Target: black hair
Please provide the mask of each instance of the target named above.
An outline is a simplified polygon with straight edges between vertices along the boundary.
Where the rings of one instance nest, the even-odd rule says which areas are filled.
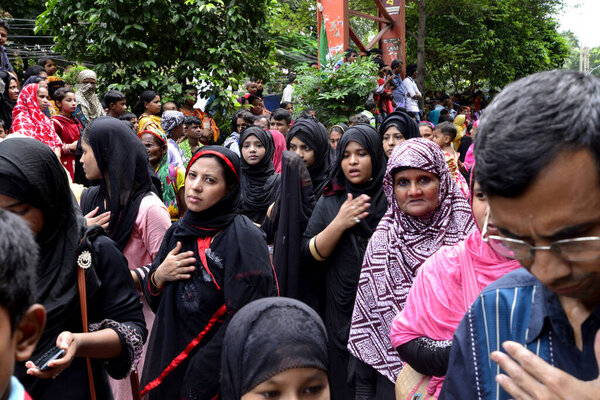
[[[138,117],[133,113],[129,112],[125,112],[125,113],[119,116],[118,118],[119,120],[128,122],[132,119]]]
[[[108,90],[104,97],[104,102],[108,108],[110,105],[116,103],[125,99],[125,95],[119,91],[115,90]]]
[[[253,101],[257,100],[261,100],[261,98],[259,96],[255,95],[252,95],[248,96],[248,101],[251,105]]]
[[[33,76],[35,76],[39,75],[39,73],[43,71],[45,72],[45,70],[42,66],[38,65],[34,65],[26,69],[24,76],[24,81]]]
[[[192,89],[197,91],[197,88],[193,85],[187,84],[182,87],[182,92],[185,93],[190,90],[192,90]]]
[[[402,65],[402,60],[398,59],[394,59],[391,64],[391,68],[394,69]]]
[[[286,109],[288,105],[293,105],[293,103],[289,101],[284,101],[280,103],[280,108],[285,109]]]
[[[349,48],[345,50],[344,54],[344,58],[349,58],[351,55],[356,54],[356,55],[358,54],[357,51],[351,48]]]
[[[561,152],[588,149],[594,157],[598,170],[600,170],[600,79],[592,75],[569,71],[547,71],[534,74],[512,83],[499,93],[485,111],[480,121],[475,141],[475,154],[478,170],[478,180],[485,194],[507,197],[516,197],[524,193],[531,183],[547,165]]]
[[[6,129],[6,122],[5,124],[4,120],[0,119],[0,127],[3,127],[1,128]]]
[[[373,58],[372,61],[378,66],[378,70],[380,70],[386,66],[385,62],[380,58]]]
[[[300,118],[313,118],[317,119],[310,113],[315,111],[314,110],[314,109],[310,107],[304,109],[299,117]]]
[[[296,73],[290,73],[288,77],[288,84],[290,84],[294,82],[297,76]]]
[[[0,307],[6,309],[9,315],[12,331],[28,309],[36,300],[36,269],[39,262],[39,249],[31,231],[23,219],[5,210],[0,210]]]
[[[232,117],[232,132],[237,132],[237,119],[239,118],[243,118],[248,125],[252,125],[254,121],[254,115],[250,112],[244,109],[236,112]]]
[[[369,110],[373,110],[376,108],[376,104],[374,100],[370,99],[366,101],[364,106],[366,110],[371,111]]]
[[[38,65],[44,67],[45,67],[45,64],[49,61],[54,61],[54,59],[50,57],[45,56],[45,57],[40,58],[38,61]]]
[[[349,124],[352,125],[363,124],[370,125],[370,121],[369,117],[361,113],[349,117]]]
[[[440,112],[440,116],[444,115],[448,115],[449,114],[449,110],[445,108],[443,109],[441,109]]]
[[[292,121],[292,117],[291,113],[283,108],[276,108],[271,114],[271,119],[274,119],[278,121],[283,120],[285,120],[287,125],[290,125]]]
[[[9,22],[5,22],[7,21],[3,19],[0,19],[0,27],[1,27],[5,28],[8,33],[10,27],[8,23]]]
[[[145,103],[148,103],[152,101],[155,97],[160,95],[158,93],[152,90],[146,90],[140,94],[138,101],[135,108],[135,112],[139,115],[142,115],[145,111]]]
[[[367,54],[368,56],[375,55],[377,56],[375,57],[379,57],[383,56],[383,51],[379,48],[368,49]]]
[[[202,120],[201,120],[196,116],[185,116],[184,119],[184,123],[186,126],[193,125],[202,125]]]
[[[270,129],[270,120],[269,116],[265,115],[258,115],[260,116],[256,116],[253,122],[255,125],[256,123],[256,122],[262,119],[266,120],[267,124],[267,129]]]
[[[443,135],[448,136],[450,137],[453,142],[456,137],[457,133],[457,129],[455,125],[453,123],[446,121],[444,121],[435,126],[434,130],[436,130],[440,131]]]
[[[408,64],[406,68],[406,75],[412,77],[417,70],[417,65],[415,64]]]
[[[58,106],[58,102],[62,102],[69,92],[74,94],[74,90],[63,87],[61,87],[54,92],[53,97],[52,97],[56,104],[59,109],[62,108]]]

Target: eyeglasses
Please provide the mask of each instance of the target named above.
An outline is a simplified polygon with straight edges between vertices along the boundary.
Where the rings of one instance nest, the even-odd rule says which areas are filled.
[[[522,240],[492,235],[486,238],[487,228],[489,220],[489,209],[482,232],[483,240],[488,243],[493,250],[504,257],[521,261],[526,261],[534,259],[536,250],[551,251],[559,257],[566,261],[577,262],[594,260],[600,258],[600,237],[596,236],[559,240],[554,242],[547,246],[533,246]]]

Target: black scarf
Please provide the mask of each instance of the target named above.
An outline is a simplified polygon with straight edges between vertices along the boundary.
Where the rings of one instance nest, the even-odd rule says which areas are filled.
[[[328,193],[337,193],[343,191],[350,193],[356,198],[362,194],[366,194],[371,197],[371,206],[368,211],[370,214],[352,229],[356,230],[364,236],[370,237],[375,229],[377,224],[384,214],[387,209],[387,202],[383,189],[383,179],[387,164],[381,141],[377,132],[374,128],[366,124],[357,124],[350,128],[346,132],[339,141],[337,148],[337,162],[332,183],[329,188]],[[342,170],[341,163],[343,154],[347,146],[352,141],[359,143],[371,156],[372,170],[372,176],[370,180],[362,185],[356,185],[347,180]]]
[[[402,134],[406,140],[413,138],[417,138],[421,137],[418,125],[414,119],[406,113],[401,111],[395,111],[390,113],[380,126],[379,131],[380,140],[382,140],[385,133],[388,129],[392,126],[396,127]]]
[[[83,192],[81,198],[81,209],[85,215],[96,207],[100,207],[99,214],[107,210],[111,212],[110,222],[107,230],[110,236],[117,244],[120,250],[124,249],[129,241],[138,213],[142,199],[152,191],[158,194],[151,178],[153,172],[149,163],[146,149],[127,123],[111,117],[100,117],[92,122],[88,127],[89,144],[92,149],[102,176],[99,186],[91,187]],[[110,185],[110,191],[107,186],[107,181]],[[108,207],[104,206],[105,199]]]
[[[315,199],[319,199],[323,190],[329,181],[334,167],[335,159],[335,155],[333,150],[329,144],[327,131],[323,124],[313,117],[305,117],[296,119],[287,135],[287,147],[290,148],[291,141],[295,136],[314,150],[315,158],[314,164],[308,168],[311,177]]]
[[[45,351],[55,344],[56,338],[64,328],[78,306],[77,271],[76,261],[80,240],[86,231],[85,222],[70,189],[66,173],[59,160],[49,147],[39,141],[29,138],[11,138],[0,142],[0,193],[18,200],[41,210],[44,218],[43,227],[35,239],[40,247],[40,264],[37,269],[37,297],[46,309],[47,321],[43,336],[38,344],[36,354]],[[98,280],[91,267],[86,275],[87,294],[91,296],[99,286]]]
[[[212,237],[225,227],[230,224],[237,214],[240,202],[240,185],[236,184],[221,200],[208,209],[201,212],[195,212],[187,210],[174,229],[173,235],[178,239],[205,237]],[[236,153],[221,146],[211,145],[202,147],[199,151],[194,154],[187,167],[186,175],[192,165],[201,157],[212,156],[218,157],[226,167],[225,172],[239,182],[240,168],[240,160]]]
[[[12,111],[16,104],[16,102],[9,99],[8,93],[10,82],[15,79],[11,75],[4,71],[0,71],[0,78],[4,83],[5,87],[3,93],[0,93],[0,119],[4,120],[5,127],[5,131],[8,133],[12,124]]]
[[[243,131],[239,140],[240,152],[244,142],[249,136],[254,135],[262,143],[266,150],[263,158],[257,165],[249,165],[242,156],[241,161],[241,187],[242,203],[240,207],[240,212],[248,217],[254,222],[260,223],[266,214],[268,208],[273,201],[272,194],[274,188],[279,179],[279,174],[275,173],[274,166],[272,160],[275,149],[272,134],[257,126],[250,126]]]
[[[314,368],[327,371],[328,367],[327,336],[324,324],[316,312],[297,300],[272,297],[255,301],[243,307],[232,319],[227,329],[223,343],[221,370],[221,399],[226,400],[240,400],[242,396],[263,382],[282,372],[296,368]]]

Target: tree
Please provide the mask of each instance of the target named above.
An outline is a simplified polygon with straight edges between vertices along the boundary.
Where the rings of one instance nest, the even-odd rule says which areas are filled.
[[[231,88],[236,89],[247,75],[266,75],[273,63],[272,53],[273,44],[269,34],[270,11],[273,0],[146,0],[142,2],[135,0],[48,0],[46,11],[38,17],[38,29],[56,36],[56,50],[72,59],[91,62],[103,83],[126,93],[130,101],[144,89],[153,89],[168,97],[181,96],[181,86],[186,80],[205,84],[200,91],[206,96],[215,95],[214,108],[221,110],[230,110],[234,101]],[[219,113],[221,122],[225,122],[225,113]]]

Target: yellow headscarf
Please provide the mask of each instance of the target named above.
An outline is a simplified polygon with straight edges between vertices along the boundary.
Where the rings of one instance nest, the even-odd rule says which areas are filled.
[[[457,135],[452,143],[455,150],[457,150],[460,145],[462,137],[465,135],[466,129],[466,117],[464,114],[460,114],[455,117],[454,122],[453,122],[456,127],[457,131]]]

